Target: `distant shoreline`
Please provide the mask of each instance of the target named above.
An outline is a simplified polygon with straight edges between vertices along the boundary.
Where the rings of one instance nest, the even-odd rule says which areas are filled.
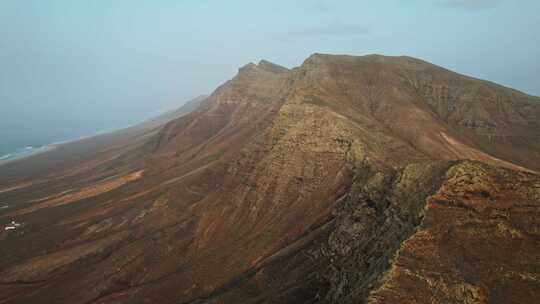
[[[25,159],[57,149],[60,146],[86,140],[107,134],[111,134],[118,131],[127,130],[134,127],[147,123],[151,123],[153,119],[157,119],[152,117],[146,119],[141,122],[129,124],[121,127],[105,130],[101,130],[89,135],[84,135],[77,138],[68,139],[66,140],[56,141],[52,143],[43,145],[28,145],[13,152],[9,152],[5,154],[0,154],[0,166],[10,163]],[[160,114],[163,115],[170,113],[174,113],[174,111],[171,111]]]
[[[90,135],[86,135],[76,138],[65,140],[57,141],[49,144],[43,145],[27,145],[25,148],[21,148],[17,151],[8,153],[0,156],[0,166],[17,161],[25,159],[57,149],[59,146],[76,142],[88,139],[102,135],[112,133],[117,131],[126,129],[131,127],[134,125],[128,125],[128,126],[116,129],[106,130],[99,131],[95,133]]]
[[[83,140],[116,131],[115,129],[111,131],[98,133],[73,139],[59,141],[52,143],[44,145],[29,145],[24,148],[18,150],[20,151],[13,152],[0,156],[0,166],[9,163],[25,159],[57,149],[59,146]]]
[[[48,152],[56,149],[59,144],[49,144],[51,145],[35,146],[28,146],[19,152],[15,152],[11,153],[1,156],[0,161],[0,166],[5,164],[10,163],[31,157],[40,154]]]

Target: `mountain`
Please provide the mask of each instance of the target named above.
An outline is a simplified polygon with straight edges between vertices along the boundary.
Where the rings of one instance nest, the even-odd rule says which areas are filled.
[[[162,126],[172,120],[179,118],[192,112],[198,108],[208,97],[207,95],[201,95],[197,97],[184,103],[184,105],[176,109],[171,110],[163,113],[155,117],[149,119],[128,129],[153,129]]]
[[[141,136],[125,137],[125,145],[90,155],[82,161],[65,161],[34,176],[21,174],[0,186],[0,200],[9,206],[0,210],[0,224],[20,223],[21,227],[0,233],[0,303],[522,303],[533,302],[540,294],[538,259],[540,245],[540,99],[499,85],[464,76],[411,57],[323,55],[313,54],[298,68],[288,69],[266,61],[241,67],[237,75],[200,102],[196,109]]]

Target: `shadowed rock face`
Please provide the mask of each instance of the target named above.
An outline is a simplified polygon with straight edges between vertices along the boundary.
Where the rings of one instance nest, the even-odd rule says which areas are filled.
[[[217,89],[188,114],[150,132],[124,134],[119,145],[35,178],[27,178],[0,187],[0,202],[9,201],[9,208],[0,210],[0,225],[14,219],[24,224],[20,230],[1,232],[0,303],[404,303],[415,302],[466,303],[529,302],[539,295],[537,260],[540,195],[538,174],[540,159],[540,100],[491,83],[466,77],[409,57],[314,55],[292,70],[265,61],[240,67],[238,75]]]
[[[478,162],[461,162],[442,162],[408,166],[401,170],[383,174],[371,170],[367,167],[359,168],[350,191],[338,204],[332,216],[327,223],[309,232],[301,239],[282,250],[232,284],[195,303],[471,303],[528,303],[540,294],[537,255],[540,245],[537,239],[540,207],[540,178],[536,175],[487,166]]]

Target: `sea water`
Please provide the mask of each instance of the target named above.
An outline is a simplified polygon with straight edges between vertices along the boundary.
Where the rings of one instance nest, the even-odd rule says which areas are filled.
[[[45,145],[43,146],[28,146],[21,148],[15,150],[15,151],[0,156],[0,163],[9,161],[32,155],[38,153],[44,152],[54,147],[51,145]]]

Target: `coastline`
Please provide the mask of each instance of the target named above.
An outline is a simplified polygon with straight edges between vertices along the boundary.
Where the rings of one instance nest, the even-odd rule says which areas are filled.
[[[33,156],[48,152],[53,150],[56,149],[59,144],[51,144],[47,145],[41,146],[37,148],[31,147],[27,147],[22,151],[17,153],[17,152],[12,153],[2,156],[3,159],[0,159],[0,166],[10,163],[29,158]],[[32,151],[26,151],[30,149]]]
[[[25,159],[48,152],[56,149],[62,145],[76,142],[91,138],[105,134],[114,132],[122,129],[115,129],[107,131],[100,131],[90,135],[87,135],[76,138],[58,141],[49,144],[38,146],[27,146],[17,151],[8,153],[0,156],[0,166],[10,163]]]

